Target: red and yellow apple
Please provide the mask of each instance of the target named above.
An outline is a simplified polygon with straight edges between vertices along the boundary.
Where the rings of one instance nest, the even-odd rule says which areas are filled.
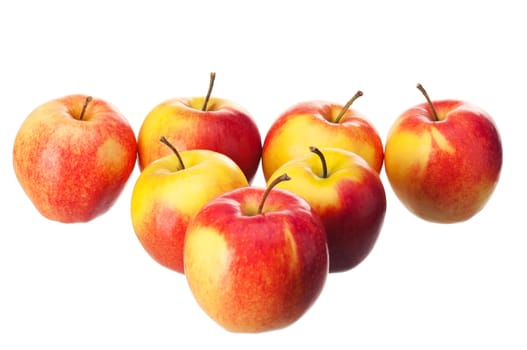
[[[325,232],[319,217],[304,199],[288,191],[272,189],[272,183],[266,190],[254,187],[241,188],[222,195],[205,205],[189,224],[184,249],[184,261],[187,281],[196,300],[206,314],[225,329],[234,332],[254,333],[274,330],[288,326],[303,316],[321,293],[328,273],[328,256]],[[284,174],[279,181],[288,179]]]
[[[269,183],[274,181],[281,173],[286,173],[291,177],[291,181],[281,182],[275,187],[290,191],[304,198],[311,206],[321,219],[325,228],[329,250],[330,272],[340,272],[349,270],[355,267],[369,255],[375,244],[383,225],[387,205],[385,192],[379,174],[369,166],[364,159],[352,152],[334,148],[322,148],[310,147],[311,152],[283,164],[269,179]]]
[[[415,106],[402,113],[391,128],[387,137],[385,152],[385,171],[395,194],[406,207],[417,216],[428,221],[442,223],[452,223],[464,221],[472,217],[484,207],[494,190],[498,182],[502,164],[502,148],[501,139],[495,123],[488,113],[476,105],[460,100],[446,100],[432,101],[419,83],[419,88],[426,98],[427,102]]]
[[[256,124],[247,110],[233,101],[210,96],[214,80],[214,73],[212,73],[208,94],[204,97],[182,97],[169,99],[159,104],[152,109],[144,120],[138,134],[138,144],[139,166],[141,170],[153,161],[171,153],[168,149],[158,142],[161,136],[166,136],[179,151],[194,149],[207,149],[221,153],[233,159],[242,170],[250,183],[256,173],[260,162],[262,145],[259,131]]]
[[[99,98],[77,94],[51,100],[39,106],[31,112],[21,125],[14,142],[13,153],[13,165],[16,176],[22,188],[38,211],[45,217],[51,220],[67,223],[86,222],[106,212],[118,198],[134,168],[137,157],[137,145],[135,135],[130,125],[123,115],[111,104]]]
[[[363,94],[359,90],[345,106],[325,101],[307,101],[296,104],[281,114],[273,123],[267,133],[264,141],[262,153],[262,167],[266,181],[283,163],[309,152],[310,145],[315,144],[321,148],[326,147],[339,148],[354,152],[363,158],[377,172],[381,172],[383,161],[383,148],[382,141],[376,129],[361,113],[350,107],[354,100]]]
[[[183,247],[186,229],[189,222],[196,213],[208,202],[220,194],[241,187],[249,186],[245,175],[232,159],[220,153],[208,150],[190,150],[179,152],[164,136],[161,143],[174,152],[151,163],[142,171],[137,179],[132,192],[131,205],[131,213],[133,228],[142,246],[151,257],[161,265],[180,273],[184,273],[183,254]]]

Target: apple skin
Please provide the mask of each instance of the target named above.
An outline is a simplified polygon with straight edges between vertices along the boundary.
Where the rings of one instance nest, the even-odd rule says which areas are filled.
[[[187,150],[179,153],[185,166],[184,170],[175,154],[165,156],[149,164],[140,174],[134,186],[131,201],[131,213],[133,228],[142,246],[151,257],[162,266],[180,273],[184,273],[183,256],[183,247],[186,229],[190,220],[206,203],[222,193],[241,187],[249,186],[245,176],[239,167],[228,157],[220,153],[208,150]]]
[[[239,333],[258,333],[283,328],[295,322],[310,308],[322,291],[328,272],[328,256],[325,232],[320,219],[305,200],[290,192],[278,189],[270,190],[262,213],[258,214],[257,208],[265,190],[255,187],[246,187],[229,192],[211,201],[194,217],[188,227],[184,251],[186,277],[193,295],[206,314],[226,330]]]
[[[221,153],[233,159],[243,171],[250,184],[256,173],[260,162],[262,145],[260,134],[256,124],[248,112],[241,106],[230,100],[211,97],[208,103],[207,111],[201,110],[206,97],[182,97],[167,100],[154,107],[145,118],[138,134],[138,143],[139,165],[141,170],[153,161],[163,156],[170,154],[170,150],[158,142],[161,136],[166,136],[179,151],[194,149],[207,149]]]
[[[262,165],[264,176],[267,181],[280,165],[309,151],[309,146],[315,145],[320,148],[339,148],[354,152],[365,159],[372,168],[379,172],[382,168],[384,151],[382,141],[376,129],[363,115],[353,108],[349,108],[339,122],[335,122],[336,118],[344,106],[327,101],[316,100],[299,103],[289,108],[280,115],[271,126],[266,135],[263,146],[262,155]]]
[[[74,94],[51,100],[39,106],[31,112],[21,125],[15,139],[13,149],[13,165],[16,176],[22,188],[38,211],[45,217],[51,220],[66,223],[87,222],[104,213],[112,206],[121,193],[135,166],[137,157],[137,145],[134,133],[130,125],[123,115],[112,105],[102,99],[94,98],[87,104],[83,118],[79,119],[88,96],[80,94]]]
[[[369,255],[377,240],[383,224],[387,206],[385,191],[379,174],[369,166],[364,159],[352,152],[334,148],[322,148],[318,150],[324,155],[327,168],[327,176],[323,176],[323,170],[320,157],[314,153],[309,153],[287,162],[277,169],[267,182],[270,183],[282,173],[286,173],[291,177],[290,181],[279,182],[275,187],[290,191],[304,198],[318,214],[324,225],[326,232],[330,259],[329,273],[348,271],[357,266]]]
[[[458,100],[442,100],[432,102],[440,121],[435,121],[429,102],[420,104],[405,111],[395,122],[388,133],[385,152],[385,170],[389,181],[397,197],[415,215],[425,220],[438,223],[452,223],[465,221],[472,217],[483,208],[493,192],[498,182],[502,164],[502,148],[501,139],[496,126],[489,114],[474,104]]]

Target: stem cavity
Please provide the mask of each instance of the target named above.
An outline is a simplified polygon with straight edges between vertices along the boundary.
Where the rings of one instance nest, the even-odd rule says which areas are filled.
[[[267,187],[263,195],[257,211],[257,215],[262,213],[265,202],[270,192],[278,183],[291,180],[291,178],[285,173],[278,177],[273,180]]]
[[[180,154],[174,146],[167,140],[165,136],[160,137],[160,141],[171,149],[177,157],[179,161],[180,165],[182,169],[185,169],[185,166]]]

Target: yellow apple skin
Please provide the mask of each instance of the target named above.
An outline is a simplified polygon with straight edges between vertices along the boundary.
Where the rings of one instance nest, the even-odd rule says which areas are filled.
[[[240,168],[228,157],[217,152],[206,150],[188,150],[180,153],[185,168],[183,169],[176,155],[167,155],[149,164],[140,174],[133,189],[131,203],[131,213],[133,228],[142,246],[153,259],[161,265],[180,273],[184,273],[183,254],[183,246],[186,229],[189,222],[196,213],[208,202],[222,193],[241,187],[249,186],[246,178]]]
[[[35,108],[21,125],[14,142],[13,151],[13,165],[16,176],[21,186],[36,208],[43,216],[51,220],[66,223],[87,222],[106,212],[118,198],[134,168],[137,157],[137,145],[134,133],[129,123],[115,107],[102,99],[94,98],[87,104],[82,120],[79,119],[88,96],[78,94],[66,96],[49,101]]]
[[[330,266],[328,270],[332,273],[348,271],[361,263],[371,252],[377,240],[383,225],[387,205],[385,191],[379,175],[366,161],[354,153],[340,149],[332,148],[319,148],[327,164],[327,174],[324,178],[321,158],[316,154],[311,152],[287,162],[277,169],[269,179],[268,184],[281,174],[286,173],[291,177],[290,181],[281,182],[275,187],[293,192],[306,200],[320,217],[324,225],[328,242]]]
[[[262,145],[259,131],[256,124],[250,115],[244,108],[232,101],[225,99],[211,97],[208,103],[207,111],[201,111],[205,97],[194,97],[188,98],[182,97],[167,100],[154,107],[145,118],[138,134],[138,146],[139,166],[141,170],[155,160],[172,152],[166,147],[159,143],[160,136],[164,136],[180,151],[195,149],[206,149],[218,152],[228,156],[235,161],[245,174],[250,183],[256,173],[260,162]]]
[[[376,129],[366,118],[355,109],[349,108],[339,122],[334,122],[344,106],[326,101],[306,101],[293,106],[281,114],[271,126],[266,135],[263,146],[262,155],[262,167],[266,181],[283,163],[309,152],[309,146],[315,145],[320,148],[339,148],[354,152],[366,160],[371,167],[379,173],[382,168],[384,151],[382,141]]]
[[[442,100],[433,102],[439,121],[435,121],[429,103],[424,103],[408,109],[396,120],[387,137],[385,153],[385,170],[390,184],[400,201],[413,213],[424,220],[440,223],[452,223],[465,221],[472,217],[484,207],[498,183],[502,164],[502,147],[500,135],[492,118],[480,108],[467,102],[455,100]]]
[[[228,331],[240,333],[257,333],[275,330],[289,326],[305,314],[319,296],[324,286],[328,272],[328,257],[325,233],[320,219],[305,200],[287,191],[276,189],[270,191],[261,214],[256,213],[264,191],[260,188],[245,187],[224,194],[209,202],[194,218],[189,225],[184,250],[186,278],[197,302],[210,318]]]

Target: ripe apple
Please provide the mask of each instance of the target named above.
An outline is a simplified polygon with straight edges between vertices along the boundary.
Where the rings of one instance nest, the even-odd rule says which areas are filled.
[[[168,149],[159,144],[159,138],[165,135],[179,151],[194,149],[206,149],[218,152],[226,155],[233,159],[243,171],[249,182],[251,182],[258,168],[261,156],[261,137],[257,126],[248,112],[241,106],[230,100],[210,97],[216,73],[212,73],[208,92],[205,97],[188,97],[173,98],[165,101],[154,107],[145,118],[138,134],[138,143],[139,165],[141,170],[153,161],[170,153]]]
[[[203,205],[222,193],[241,187],[249,186],[245,176],[233,160],[222,154],[208,150],[189,150],[180,152],[163,136],[160,141],[173,151],[173,154],[165,156],[149,164],[140,174],[133,189],[131,201],[131,213],[133,228],[140,242],[149,255],[161,265],[180,273],[184,273],[183,256],[183,248],[185,233],[190,219],[201,209]]]
[[[372,124],[361,114],[349,106],[364,93],[358,91],[344,106],[326,101],[308,101],[297,104],[283,112],[271,126],[266,135],[263,146],[262,155],[262,164],[264,175],[266,180],[284,163],[301,155],[308,152],[308,147],[315,143],[319,148],[326,147],[340,148],[354,152],[366,160],[373,169],[380,173],[383,162],[383,147],[381,138]]]
[[[130,125],[123,115],[112,105],[102,99],[76,94],[51,100],[39,106],[31,112],[21,125],[14,142],[13,153],[13,165],[16,176],[21,186],[38,211],[46,218],[63,223],[86,222],[106,212],[114,203],[122,191],[135,165],[137,157],[137,145],[135,135]]]
[[[442,100],[433,102],[419,83],[417,87],[424,95],[427,102],[415,106],[402,113],[391,128],[387,137],[385,153],[385,170],[389,181],[396,195],[409,210],[424,220],[441,223],[451,223],[464,221],[472,217],[484,207],[497,185],[502,165],[502,148],[501,139],[496,126],[489,114],[473,104],[458,100]]]
[[[286,327],[300,318],[316,300],[323,289],[328,271],[328,256],[325,232],[319,217],[304,199],[290,192],[278,189],[271,190],[274,184],[270,184],[266,190],[254,187],[246,187],[226,193],[209,202],[194,218],[188,226],[184,251],[186,277],[193,295],[205,313],[225,329],[234,332],[254,333],[268,331]],[[283,181],[289,179],[285,174],[276,181]]]
[[[340,272],[349,270],[355,267],[367,257],[373,248],[382,227],[386,211],[386,198],[384,188],[378,173],[369,166],[364,159],[352,152],[334,148],[322,148],[310,147],[311,152],[285,163],[269,178],[270,183],[283,173],[287,173],[293,180],[279,183],[276,188],[288,190],[300,196],[306,200],[320,217],[325,227],[329,252],[329,272]]]

